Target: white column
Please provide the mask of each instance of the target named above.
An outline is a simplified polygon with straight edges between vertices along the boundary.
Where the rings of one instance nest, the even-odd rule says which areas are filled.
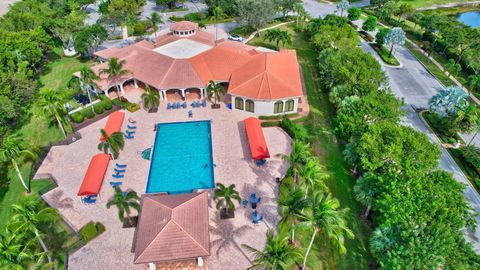
[[[137,88],[138,88],[138,84],[136,79],[134,79],[134,87]]]
[[[180,89],[182,94],[182,97],[185,98],[185,90],[187,89]]]
[[[167,95],[166,94],[166,90],[162,90],[161,92],[162,92],[164,96],[164,100],[167,101],[168,101]]]
[[[120,88],[122,95],[122,96],[126,94],[125,93],[123,86],[123,82],[121,85],[120,83]]]
[[[204,92],[204,88],[200,88],[201,98],[202,99],[205,97]]]
[[[204,261],[202,257],[198,257],[197,260],[197,264],[199,267],[203,267],[204,265]]]
[[[149,266],[149,270],[156,270],[156,266],[155,263],[149,263],[148,266]]]

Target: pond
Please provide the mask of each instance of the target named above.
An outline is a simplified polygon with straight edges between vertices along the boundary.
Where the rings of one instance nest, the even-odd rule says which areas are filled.
[[[477,11],[471,11],[463,13],[457,14],[457,20],[464,23],[469,26],[474,27],[480,27],[480,10],[475,10]]]

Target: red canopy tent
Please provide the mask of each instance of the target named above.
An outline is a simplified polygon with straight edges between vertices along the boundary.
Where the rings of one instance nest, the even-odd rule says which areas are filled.
[[[95,195],[99,193],[108,165],[110,159],[110,155],[106,154],[98,154],[93,156],[90,163],[79,190],[77,194],[78,196],[82,196]]]
[[[125,113],[123,112],[118,111],[111,114],[110,115],[104,128],[104,129],[108,135],[110,135],[116,132],[120,131],[124,121]],[[105,139],[101,135],[100,140],[102,141]]]
[[[247,135],[252,156],[253,159],[258,160],[269,158],[270,156],[264,135],[261,127],[260,122],[257,118],[251,117],[244,120]]]

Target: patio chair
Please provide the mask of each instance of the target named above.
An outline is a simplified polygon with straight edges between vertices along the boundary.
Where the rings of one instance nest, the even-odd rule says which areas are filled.
[[[126,168],[127,166],[127,164],[122,164],[116,163],[116,167],[121,168]]]
[[[124,178],[124,175],[123,174],[115,173],[117,174],[112,174],[112,177],[118,179]]]
[[[200,101],[196,101],[196,105],[197,107],[201,107],[201,102]]]
[[[127,128],[130,129],[135,129],[138,127],[131,125],[127,125]]]
[[[248,200],[244,199],[243,201],[242,199],[242,204],[243,208],[247,208],[246,207],[248,204]]]
[[[258,166],[260,166],[260,167],[265,165],[267,161],[266,159],[262,159],[260,160],[255,160],[255,164]]]
[[[135,131],[125,130],[125,132],[128,136],[132,136],[131,135],[135,134]]]
[[[167,110],[174,108],[173,107],[171,103],[169,101],[167,105]]]
[[[128,122],[134,124],[136,124],[136,121],[131,118],[128,118]]]
[[[188,116],[189,118],[193,118],[193,113],[191,109],[189,112],[188,110]]]
[[[194,109],[196,107],[196,103],[194,102],[192,102],[191,105]]]
[[[176,108],[179,109],[181,106],[180,102],[177,102],[176,104]]]
[[[258,214],[258,213],[256,210],[252,212],[251,217],[252,221],[254,224],[258,224],[259,222],[263,220],[263,216]]]
[[[134,136],[130,135],[125,135],[125,137],[124,135],[125,139],[134,139]]]
[[[126,170],[124,169],[120,169],[120,170],[116,168],[114,168],[115,173],[118,174],[125,173]]]
[[[112,188],[118,187],[122,185],[122,182],[109,182],[109,184],[110,184]]]
[[[207,105],[207,103],[205,99],[202,104],[203,107],[206,107]]]
[[[86,204],[94,204],[96,203],[96,199],[91,198],[87,197],[83,197],[85,198],[82,198],[82,202]]]
[[[185,100],[182,105],[182,108],[187,108],[187,104]]]

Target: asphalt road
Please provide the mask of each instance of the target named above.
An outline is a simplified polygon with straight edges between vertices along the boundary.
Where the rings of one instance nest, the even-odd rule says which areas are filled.
[[[382,68],[390,79],[390,86],[395,95],[404,99],[405,103],[404,109],[407,111],[407,115],[402,121],[403,124],[410,126],[419,131],[427,135],[430,141],[438,145],[441,150],[441,158],[439,163],[439,167],[444,170],[453,174],[456,180],[465,185],[464,196],[474,210],[480,213],[480,196],[469,182],[461,170],[446,150],[440,145],[440,141],[427,127],[413,108],[428,108],[428,102],[431,97],[437,93],[442,86],[435,77],[430,74],[408,49],[400,45],[395,51],[395,55],[402,65],[400,68],[396,68],[388,67],[383,65]],[[334,12],[335,8],[328,4],[317,2],[314,0],[304,0],[305,9],[313,16],[324,16],[330,12]],[[466,239],[473,244],[474,249],[479,253],[480,251],[480,228],[475,233],[470,230],[466,232]],[[381,62],[378,56],[370,46],[364,41],[362,41],[362,48],[376,57]],[[480,215],[476,219],[478,224],[480,224]]]

